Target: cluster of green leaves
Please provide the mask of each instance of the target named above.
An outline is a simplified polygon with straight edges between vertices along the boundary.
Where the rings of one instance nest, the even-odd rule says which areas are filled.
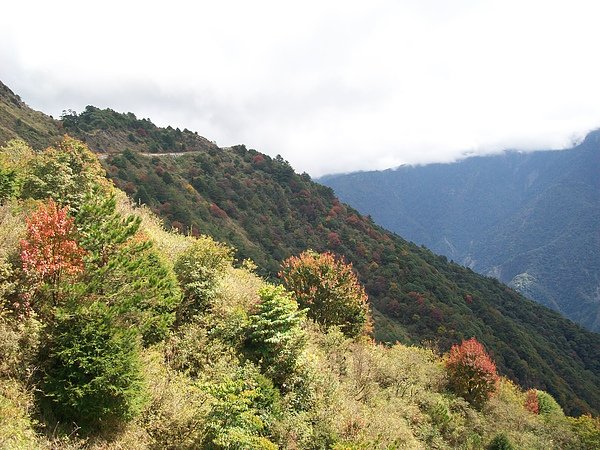
[[[180,255],[175,262],[174,269],[184,294],[184,301],[180,307],[180,320],[187,320],[195,314],[208,308],[214,299],[216,293],[215,286],[220,278],[233,261],[233,249],[206,236],[201,236]]]
[[[145,400],[143,382],[140,365],[137,333],[135,329],[116,326],[117,318],[114,311],[100,301],[90,305],[68,310],[59,310],[52,324],[53,328],[44,378],[44,391],[54,404],[53,412],[60,418],[87,427],[113,426],[131,419],[140,412]]]
[[[413,343],[432,342],[445,352],[455,343],[474,336],[494,354],[499,371],[525,386],[546,389],[571,413],[595,411],[600,403],[600,338],[521,296],[495,280],[484,277],[387,232],[336,199],[330,189],[311,181],[309,175],[296,175],[286,161],[238,146],[230,149],[216,149],[174,157],[147,157],[130,151],[104,159],[108,174],[118,186],[149,207],[177,229],[194,234],[207,234],[236,248],[238,257],[251,259],[257,263],[261,275],[274,279],[283,260],[311,248],[318,252],[329,251],[343,257],[353,265],[370,298],[374,320],[374,335],[379,341]]]
[[[246,344],[248,354],[277,385],[281,387],[291,375],[297,371],[298,361],[304,347],[306,336],[301,327],[304,311],[299,311],[297,302],[280,286],[264,286],[258,293],[260,301],[255,312],[249,316],[249,329]]]

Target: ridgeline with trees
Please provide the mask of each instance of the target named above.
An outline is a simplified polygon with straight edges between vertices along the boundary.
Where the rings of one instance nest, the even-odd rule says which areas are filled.
[[[35,151],[22,141],[9,141],[0,148],[0,408],[0,447],[29,449],[208,448],[222,449],[327,448],[593,448],[600,443],[600,420],[583,412],[597,412],[598,338],[497,283],[452,264],[381,229],[336,200],[330,191],[293,172],[284,161],[239,148],[194,153],[184,157],[154,159],[128,151],[104,160],[109,173],[127,174],[128,180],[113,176],[138,201],[141,188],[146,188],[148,206],[140,205],[108,180],[100,162],[84,143],[67,136],[45,151]],[[173,220],[170,207],[191,205],[188,222]],[[212,181],[218,185],[212,194],[193,188]],[[165,225],[149,208],[160,211],[169,222]],[[154,174],[171,187],[152,183]]]

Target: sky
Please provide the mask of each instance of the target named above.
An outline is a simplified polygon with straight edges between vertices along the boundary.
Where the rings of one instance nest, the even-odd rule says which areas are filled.
[[[81,111],[88,105],[135,113],[138,118],[149,118],[158,125],[191,129],[222,146],[242,144],[274,156],[280,154],[298,171],[317,176],[330,173],[389,168],[400,165],[452,161],[470,154],[486,154],[508,149],[564,149],[600,125],[600,60],[598,56],[600,1],[475,0],[263,1],[161,1],[105,0],[101,2],[20,0],[3,3],[0,19],[0,79],[32,107],[58,118],[63,110]]]

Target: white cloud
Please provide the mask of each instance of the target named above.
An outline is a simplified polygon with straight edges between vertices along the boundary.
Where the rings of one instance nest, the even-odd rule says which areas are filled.
[[[502,1],[382,0],[368,2],[326,1],[283,2],[279,1],[164,2],[108,1],[97,3],[67,1],[11,2],[3,7],[3,23],[0,29],[0,78],[33,106],[56,116],[64,109],[82,110],[87,104],[133,112],[159,124],[190,128],[222,145],[242,143],[273,155],[280,153],[298,170],[318,175],[328,172],[390,167],[397,164],[453,160],[466,152],[486,153],[506,147],[551,148],[566,146],[575,134],[600,126],[600,59],[596,58],[600,7],[595,1],[507,0]]]

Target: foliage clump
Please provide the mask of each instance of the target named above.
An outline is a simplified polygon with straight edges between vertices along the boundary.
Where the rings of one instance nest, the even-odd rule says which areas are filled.
[[[453,345],[446,357],[445,364],[448,375],[448,386],[456,394],[461,396],[471,403],[477,406],[482,406],[496,391],[499,378],[496,370],[496,366],[485,350],[482,344],[478,342],[475,338],[471,338],[458,345]]]
[[[214,298],[218,280],[224,275],[225,269],[233,262],[233,252],[231,248],[215,241],[211,237],[203,236],[195,240],[193,244],[183,251],[175,262],[174,269],[183,291],[183,299],[180,309],[181,320],[185,321],[206,309]]]
[[[60,290],[65,278],[83,273],[84,267],[83,259],[85,251],[76,240],[76,230],[74,226],[74,219],[68,215],[68,207],[60,207],[51,198],[46,203],[42,204],[26,219],[27,229],[26,237],[21,242],[21,250],[20,254],[23,270],[33,285],[41,289],[45,287],[49,290],[52,306],[57,306],[61,296]]]
[[[310,250],[302,253],[298,256],[292,256],[282,263],[279,275],[286,289],[293,293],[301,308],[306,308],[308,312],[308,317],[327,328],[337,325],[348,336],[354,337],[369,331],[371,326],[368,297],[352,268],[352,266],[337,258],[330,252],[320,254]]]
[[[306,336],[301,326],[303,319],[304,311],[299,311],[296,301],[280,286],[265,285],[258,293],[261,300],[256,310],[249,318],[250,323],[246,344],[247,350],[252,359],[259,365],[266,374],[281,387],[286,379],[297,370],[299,357],[304,347]]]
[[[44,378],[44,393],[53,402],[55,414],[61,419],[71,421],[81,426],[94,427],[113,425],[129,420],[140,412],[145,400],[144,388],[139,357],[139,340],[135,330],[118,326],[114,312],[102,303],[96,302],[88,306],[80,307],[74,310],[60,310],[56,316],[53,327],[47,365]]]

